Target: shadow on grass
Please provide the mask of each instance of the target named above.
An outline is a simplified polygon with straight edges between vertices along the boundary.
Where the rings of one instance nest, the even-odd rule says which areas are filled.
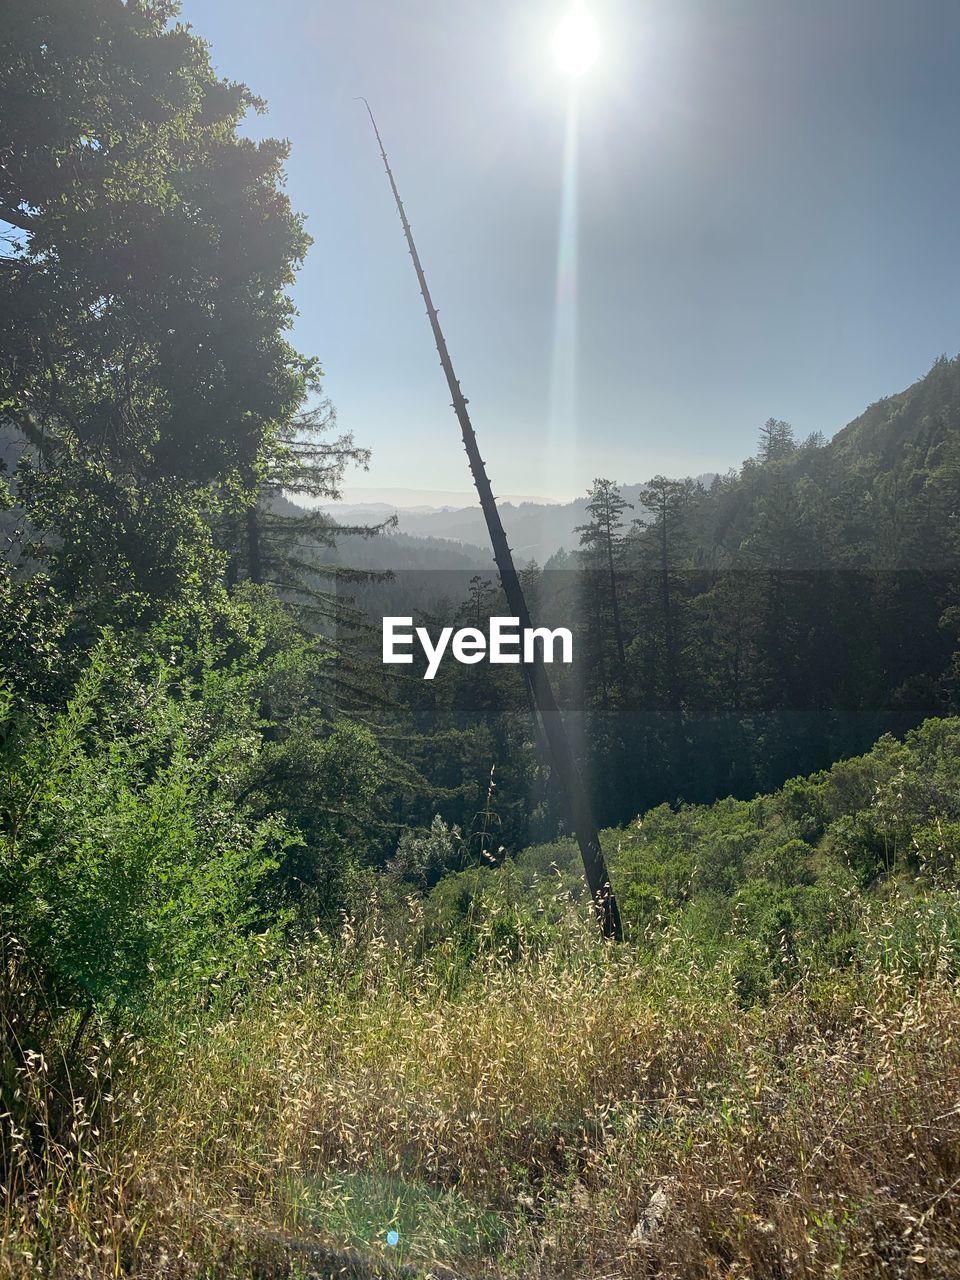
[[[494,1259],[502,1252],[511,1227],[508,1217],[474,1203],[453,1189],[439,1189],[421,1181],[367,1171],[353,1174],[338,1173],[299,1179],[294,1189],[303,1229],[328,1243],[321,1252],[330,1259],[303,1257],[309,1268],[326,1265],[328,1270],[308,1269],[303,1275],[344,1275],[416,1278],[434,1276],[441,1279],[495,1275]],[[308,1254],[312,1246],[291,1241],[288,1245],[291,1255]]]

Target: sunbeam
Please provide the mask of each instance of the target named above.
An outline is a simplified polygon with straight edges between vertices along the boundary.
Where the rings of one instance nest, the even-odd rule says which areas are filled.
[[[548,422],[550,446],[545,462],[547,491],[561,495],[567,488],[576,462],[578,415],[578,304],[578,121],[579,113],[577,93],[571,89],[566,119],[557,248],[551,378]]]

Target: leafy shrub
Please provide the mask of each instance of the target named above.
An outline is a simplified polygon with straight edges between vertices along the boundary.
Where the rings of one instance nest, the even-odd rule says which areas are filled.
[[[407,830],[401,837],[396,853],[387,865],[387,874],[396,880],[421,891],[431,888],[449,871],[461,868],[465,855],[461,834],[458,827],[448,828],[440,816],[436,814],[428,830]]]
[[[31,1000],[21,1009],[20,1032],[35,1041],[49,1023],[68,1012],[140,1013],[151,993],[172,983],[195,986],[231,964],[247,933],[267,926],[258,891],[291,837],[277,818],[253,820],[224,787],[226,770],[256,751],[256,738],[242,717],[212,733],[208,721],[210,707],[200,698],[185,698],[171,670],[157,665],[150,685],[138,680],[110,641],[101,645],[64,710],[31,720],[13,718],[9,693],[5,700],[4,747],[0,791],[3,831],[0,882],[4,933],[14,941],[34,981]],[[123,699],[111,714],[103,699]]]

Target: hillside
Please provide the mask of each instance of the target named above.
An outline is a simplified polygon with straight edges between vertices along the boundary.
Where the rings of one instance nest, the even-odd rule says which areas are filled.
[[[572,552],[579,547],[579,535],[574,531],[589,518],[586,497],[571,502],[557,503],[516,502],[507,500],[500,503],[501,516],[512,548],[519,561],[535,561],[542,564],[558,551]],[[340,523],[374,521],[396,514],[400,531],[421,537],[437,538],[483,546],[487,545],[488,537],[482,514],[478,505],[430,510],[412,509],[379,503],[329,507],[328,512]],[[639,500],[644,484],[636,483],[622,486],[623,497],[633,506],[633,516],[642,520],[646,516]],[[714,479],[711,472],[698,477],[699,482],[708,484]]]
[[[881,399],[835,435],[830,447],[837,457],[850,463],[875,458],[878,470],[892,470],[908,452],[922,465],[935,468],[956,451],[960,422],[960,356],[952,359],[942,355],[933,365],[928,374],[901,393]]]
[[[867,755],[748,803],[648,814],[621,832],[605,832],[635,937],[621,948],[600,947],[569,894],[567,845],[528,851],[498,868],[447,874],[423,904],[398,866],[368,910],[332,937],[302,938],[295,956],[266,953],[270,976],[227,980],[222,995],[126,1047],[87,1060],[95,1081],[92,1118],[76,1118],[77,1155],[54,1145],[30,1174],[33,1193],[7,1217],[7,1276],[93,1274],[102,1256],[122,1257],[133,1275],[159,1275],[177,1253],[203,1274],[281,1276],[300,1265],[319,1277],[392,1275],[401,1262],[411,1277],[679,1277],[706,1280],[721,1274],[872,1278],[954,1276],[960,1268],[956,1088],[960,1064],[960,896],[957,879],[960,827],[960,721],[930,723],[902,743],[885,740]],[[29,1092],[21,1103],[24,1130],[35,1118]]]
[[[806,442],[764,467],[749,459],[740,471],[719,477],[707,472],[696,479],[715,499],[705,501],[700,540],[731,553],[749,538],[757,515],[757,504],[775,478],[792,485],[809,483],[828,490],[832,499],[872,498],[869,510],[860,513],[871,525],[874,544],[888,524],[892,541],[896,539],[903,506],[925,504],[929,518],[952,530],[960,517],[953,499],[960,489],[960,358],[940,357],[927,375],[905,390],[881,399],[828,440]],[[589,520],[586,497],[570,503],[550,504],[503,502],[500,507],[505,527],[518,559],[543,563],[558,550],[575,551],[580,545],[575,529]],[[382,503],[327,507],[337,523],[375,523],[395,514],[402,533],[486,547],[487,536],[480,508],[408,509]],[[844,565],[889,564],[890,550],[864,545],[865,533],[848,528]],[[639,501],[644,483],[618,485],[631,518],[648,518]],[[936,550],[927,538],[922,553],[927,564],[933,554],[939,563],[948,564],[953,548],[942,546]],[[901,547],[900,559],[906,562],[910,553]]]
[[[770,456],[748,460],[740,472],[718,478],[701,500],[690,526],[706,555],[721,553],[730,560],[746,551],[752,562],[775,555],[778,562],[797,569],[815,568],[952,571],[956,568],[960,525],[960,356],[937,359],[928,374],[903,392],[880,400],[828,441],[775,442]],[[765,542],[760,526],[770,528],[775,503],[779,510],[780,533],[790,544]]]
[[[810,777],[790,779],[779,791],[741,801],[728,796],[709,805],[657,806],[624,827],[602,832],[626,923],[637,941],[669,925],[712,952],[717,946],[735,958],[733,974],[746,1004],[765,999],[773,984],[840,954],[854,942],[859,906],[866,899],[884,901],[954,883],[960,854],[960,719],[931,720],[899,740],[888,734],[863,756],[843,760]],[[570,839],[524,849],[495,871],[483,866],[442,876],[428,900],[428,928],[456,932],[468,920],[494,922],[499,916],[507,886],[516,911],[529,913],[529,927],[543,917],[542,884],[552,881],[580,900],[583,893],[578,850]]]

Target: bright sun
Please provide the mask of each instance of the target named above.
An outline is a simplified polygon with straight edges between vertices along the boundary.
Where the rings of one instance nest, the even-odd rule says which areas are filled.
[[[553,40],[553,51],[556,62],[561,71],[571,77],[578,78],[587,72],[597,60],[600,48],[597,27],[591,15],[584,9],[578,7],[570,12],[562,21],[556,30]]]

